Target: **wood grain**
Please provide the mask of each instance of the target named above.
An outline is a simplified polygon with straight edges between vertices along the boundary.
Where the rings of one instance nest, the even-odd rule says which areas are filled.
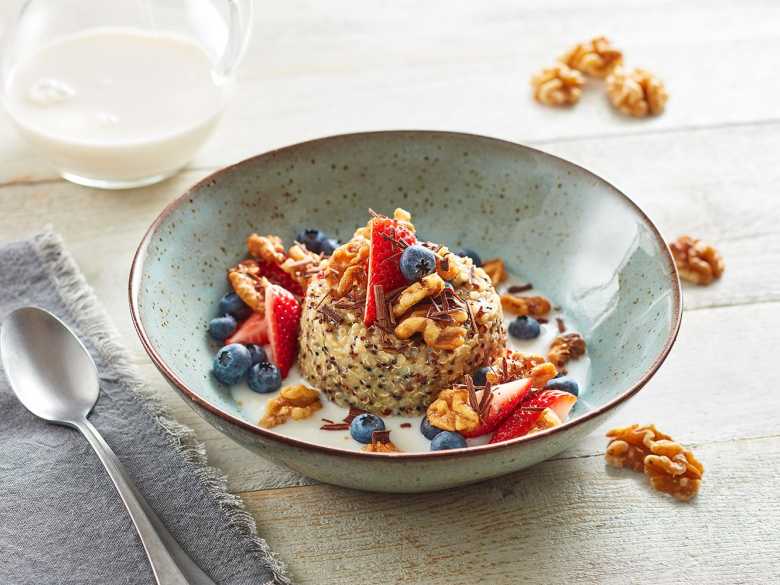
[[[383,128],[417,128],[463,130],[529,142],[717,126],[779,120],[774,96],[780,89],[780,78],[774,74],[780,41],[775,24],[780,18],[780,4],[771,0],[749,0],[736,5],[728,0],[632,2],[555,0],[550,2],[501,0],[491,2],[402,0],[381,4],[344,0],[295,0],[258,8],[255,33],[241,71],[240,85],[216,135],[193,163],[196,168],[213,168],[274,147],[328,134]],[[665,115],[649,120],[633,120],[612,112],[598,83],[594,83],[576,109],[561,111],[540,107],[531,100],[528,82],[532,72],[549,64],[572,44],[597,34],[608,34],[625,52],[628,66],[643,66],[657,73],[667,84],[671,97]],[[10,124],[0,125],[0,184],[54,177],[40,156],[20,142]]]
[[[616,585],[658,583],[725,585],[774,583],[780,578],[780,504],[776,495],[780,486],[780,442],[775,438],[710,444],[695,451],[706,467],[701,494],[690,503],[680,503],[649,488],[643,475],[605,467],[602,456],[545,462],[523,472],[473,486],[432,494],[404,496],[361,493],[323,485],[242,494],[263,535],[288,564],[298,584],[337,585],[380,579],[382,583],[433,585],[598,583]]]

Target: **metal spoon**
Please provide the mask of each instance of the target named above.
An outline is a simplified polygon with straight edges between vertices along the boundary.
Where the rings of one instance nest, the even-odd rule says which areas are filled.
[[[0,355],[5,373],[16,396],[29,411],[48,422],[75,428],[84,435],[99,457],[120,495],[137,530],[158,585],[215,585],[213,581],[198,567],[174,539],[134,485],[125,468],[97,430],[87,418],[99,396],[98,374],[95,364],[83,344],[67,326],[52,314],[39,308],[28,307],[16,310],[7,317],[0,331]]]

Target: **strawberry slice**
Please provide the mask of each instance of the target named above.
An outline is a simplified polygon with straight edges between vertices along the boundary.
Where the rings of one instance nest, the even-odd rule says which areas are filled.
[[[520,405],[498,428],[491,439],[490,443],[496,443],[523,436],[527,434],[536,426],[546,409],[551,409],[560,421],[564,421],[578,398],[567,392],[552,390],[545,390],[531,395],[525,400]]]
[[[368,279],[367,294],[364,317],[364,323],[367,327],[372,325],[375,321],[377,312],[374,286],[381,285],[386,293],[408,283],[400,271],[400,257],[406,245],[416,244],[416,236],[396,220],[384,217],[375,217],[370,221],[371,231],[371,240],[368,264]]]
[[[264,315],[260,313],[254,312],[251,316],[242,322],[231,336],[224,341],[225,345],[236,343],[247,345],[255,344],[258,345],[265,345],[269,341],[267,323]]]
[[[265,277],[271,282],[279,285],[296,295],[302,297],[304,292],[300,284],[294,280],[288,273],[283,270],[279,265],[261,260],[257,260],[257,264],[260,270],[260,275]]]
[[[531,379],[520,379],[495,386],[491,389],[492,397],[487,413],[482,418],[478,427],[470,432],[461,432],[466,437],[473,437],[480,436],[493,431],[511,414],[524,398],[530,389],[531,385]],[[483,391],[477,391],[477,402],[482,399]]]
[[[301,306],[291,292],[276,284],[270,284],[265,290],[265,308],[271,351],[271,359],[280,371],[282,378],[286,377],[295,360],[298,348],[298,334],[301,312]]]

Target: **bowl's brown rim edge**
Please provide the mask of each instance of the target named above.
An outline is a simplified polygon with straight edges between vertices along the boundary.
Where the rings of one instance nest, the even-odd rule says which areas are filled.
[[[305,141],[271,150],[224,167],[203,178],[166,206],[146,231],[133,257],[128,282],[128,294],[132,322],[145,350],[163,376],[178,389],[181,394],[210,413],[241,429],[269,440],[280,442],[292,447],[317,451],[331,455],[354,458],[380,458],[385,461],[402,461],[467,456],[508,449],[520,444],[530,443],[568,430],[600,416],[618,406],[639,392],[655,374],[668,356],[678,336],[682,318],[682,294],[676,266],[667,244],[657,227],[647,215],[631,198],[605,179],[577,164],[539,149],[498,138],[464,132],[429,130],[386,130],[338,134]],[[648,369],[634,385],[609,402],[561,425],[539,433],[499,443],[449,450],[413,453],[374,453],[336,448],[288,437],[249,423],[223,410],[202,398],[172,371],[151,344],[141,321],[138,304],[142,264],[152,235],[169,214],[205,184],[250,162],[265,157],[271,157],[288,150],[302,146],[338,139],[415,133],[431,135],[478,138],[537,153],[574,167],[595,179],[623,198],[628,205],[633,207],[653,233],[660,246],[666,253],[666,259],[672,279],[673,301],[673,320],[672,329],[662,350]]]

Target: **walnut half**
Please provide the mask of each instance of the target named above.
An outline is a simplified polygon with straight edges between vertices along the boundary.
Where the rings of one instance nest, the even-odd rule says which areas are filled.
[[[689,500],[697,494],[699,490],[704,469],[702,464],[695,457],[691,451],[670,440],[660,440],[653,443],[651,447],[651,454],[644,458],[644,472],[655,489],[671,495],[677,499],[683,501]]]
[[[652,444],[658,440],[667,440],[672,438],[661,432],[653,425],[643,425],[635,424],[627,427],[614,428],[607,433],[607,437],[612,439],[608,445],[605,457],[608,464],[614,467],[631,469],[635,471],[643,471],[644,459],[651,451]]]
[[[436,400],[428,407],[427,416],[430,423],[437,428],[449,431],[471,431],[477,428],[480,421],[479,414],[469,405],[468,391],[464,389],[447,389],[440,392]]]
[[[300,384],[283,387],[280,391],[279,395],[268,402],[266,406],[266,412],[260,422],[260,427],[269,428],[285,423],[289,420],[302,420],[307,418],[322,407],[318,390]]]
[[[548,355],[548,360],[560,369],[565,364],[571,359],[577,359],[586,353],[586,344],[584,339],[581,334],[574,332],[558,335],[552,342]]]
[[[583,76],[577,71],[568,67],[561,62],[539,72],[532,77],[531,82],[534,98],[541,104],[557,107],[573,105],[577,103],[581,97],[584,80]]]
[[[622,52],[614,48],[606,37],[600,35],[585,43],[578,44],[560,58],[561,62],[572,68],[592,77],[605,78],[613,69],[621,64],[623,59]]]
[[[607,79],[607,95],[613,106],[623,113],[636,117],[643,117],[660,114],[663,110],[668,99],[668,94],[662,82],[647,71],[638,68],[631,72],[627,72],[618,67]]]
[[[681,278],[699,285],[707,285],[720,277],[724,271],[725,267],[723,259],[714,247],[705,243],[698,239],[688,236],[681,236],[669,245]]]

